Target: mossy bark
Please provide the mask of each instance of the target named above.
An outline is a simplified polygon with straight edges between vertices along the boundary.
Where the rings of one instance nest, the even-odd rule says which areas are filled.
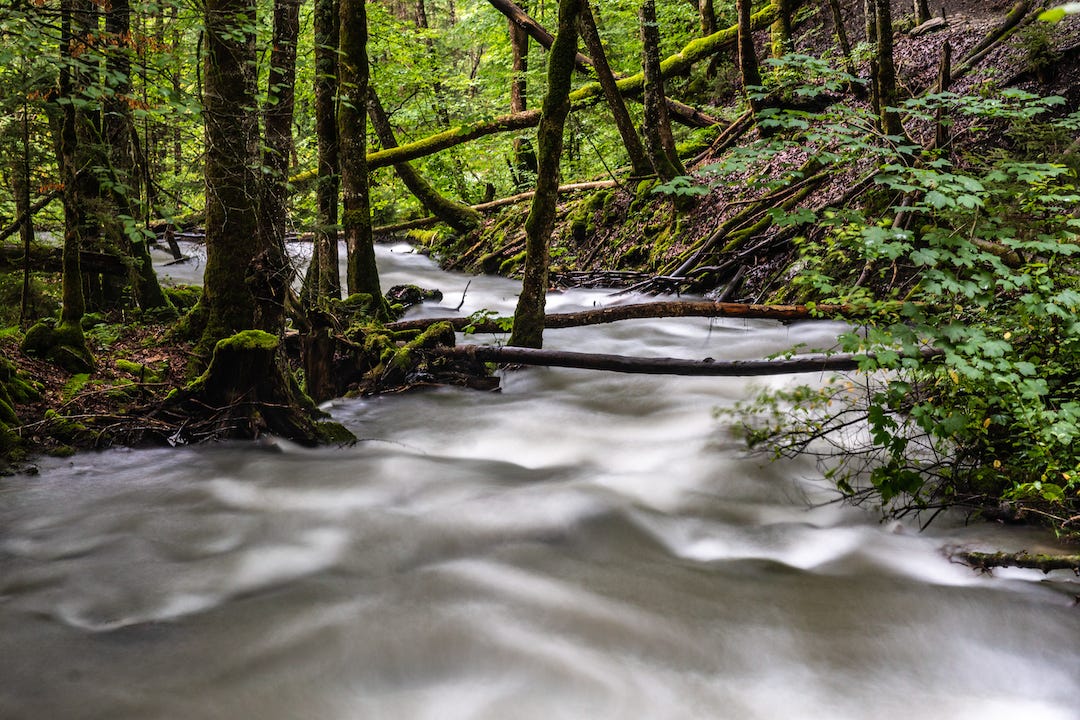
[[[417,172],[408,162],[394,164],[394,170],[409,190],[428,211],[460,233],[466,233],[481,225],[481,214],[468,206],[454,201],[440,194],[433,185]],[[371,88],[368,107],[372,124],[381,145],[385,148],[397,147],[397,142],[388,118],[375,91]]]
[[[349,294],[366,293],[374,297],[382,296],[373,245],[367,155],[367,107],[370,77],[367,49],[368,32],[365,0],[340,0],[339,59],[339,77],[341,96],[338,113],[338,125],[343,203],[342,225],[347,249],[347,282]]]
[[[904,133],[899,114],[896,108],[898,104],[898,94],[895,65],[893,55],[893,33],[890,0],[874,0],[877,42],[877,51],[876,55],[877,65],[876,85],[881,127],[882,132],[891,136],[900,136]]]
[[[277,336],[258,330],[248,330],[219,341],[215,346],[211,362],[206,371],[186,388],[175,393],[166,401],[167,408],[205,417],[209,411],[216,436],[226,438],[253,439],[269,433],[303,444],[313,445],[323,440],[324,432],[314,418],[319,414],[312,401],[300,389],[293,376],[283,364]]]
[[[549,55],[548,82],[537,139],[538,145],[538,168],[537,187],[526,223],[526,257],[522,291],[518,299],[510,345],[529,347],[542,347],[549,260],[548,243],[554,230],[565,120],[570,108],[569,94],[577,49],[577,24],[583,0],[560,0],[558,30]]]
[[[736,0],[738,36],[738,58],[740,73],[744,90],[752,112],[755,116],[761,109],[761,103],[754,95],[760,91],[762,83],[753,35],[751,19],[751,0]]]
[[[686,174],[676,151],[665,100],[664,81],[659,54],[659,44],[660,38],[654,0],[644,0],[641,9],[641,34],[643,49],[643,79],[644,103],[643,134],[650,161],[658,176],[665,181]]]
[[[205,164],[207,261],[204,273],[204,292],[202,302],[207,320],[196,353],[202,360],[203,368],[216,341],[253,327],[257,301],[247,281],[248,270],[261,250],[257,224],[259,142],[255,103],[255,35],[246,18],[255,18],[254,0],[207,0],[205,8],[206,47],[204,98],[204,117],[207,151]]]
[[[370,170],[424,157],[487,135],[521,130],[538,126],[541,112],[533,110],[454,127],[393,149],[373,152],[367,158]],[[735,43],[737,38],[737,26],[733,26],[690,42],[680,51],[662,61],[659,68],[666,78],[689,72],[694,64],[712,56]],[[589,83],[572,92],[570,96],[571,106],[576,109],[592,105],[603,96],[602,87],[597,83]],[[644,85],[643,73],[617,80],[618,91],[625,96],[641,93]],[[775,19],[775,9],[770,5],[752,15],[751,24],[754,30],[766,27]],[[292,182],[299,183],[313,180],[317,174],[312,171],[292,177]]]
[[[318,159],[316,196],[317,216],[312,267],[314,279],[310,289],[317,298],[341,298],[338,244],[338,206],[340,186],[337,122],[336,114],[339,31],[338,0],[316,0],[314,11],[315,53],[315,127],[318,145]]]

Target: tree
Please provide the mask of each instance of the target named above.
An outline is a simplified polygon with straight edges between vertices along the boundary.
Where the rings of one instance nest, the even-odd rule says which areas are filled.
[[[347,250],[347,287],[350,295],[363,293],[369,295],[373,305],[382,308],[381,291],[373,246],[368,173],[366,131],[369,78],[367,14],[364,0],[340,0],[340,36],[339,77],[341,96],[338,113],[338,124],[343,202],[342,224]]]
[[[751,26],[751,0],[736,0],[738,35],[738,61],[743,87],[752,111],[755,115],[761,111],[761,104],[757,94],[761,91],[762,83]]]
[[[647,155],[641,139],[633,123],[608,62],[595,22],[590,5],[584,0],[579,22],[581,35],[593,61],[597,76],[630,160],[633,176],[642,177],[654,174],[655,170]]]
[[[315,125],[318,159],[316,194],[317,211],[312,264],[313,281],[308,283],[308,289],[314,296],[339,298],[341,294],[338,247],[338,213],[340,184],[337,121],[339,11],[338,0],[315,0],[314,16],[315,68]]]
[[[643,130],[645,145],[650,161],[658,176],[665,182],[686,174],[676,150],[667,109],[659,52],[660,37],[656,15],[655,0],[644,0],[640,11],[643,52],[644,104]]]
[[[884,133],[895,136],[903,135],[903,129],[897,109],[898,97],[895,67],[893,57],[893,34],[890,5],[888,0],[874,0],[875,9],[875,26],[877,41],[877,49],[876,56],[877,68],[875,85],[881,128]]]
[[[560,0],[558,30],[548,58],[548,84],[537,135],[538,151],[538,169],[536,191],[526,223],[526,256],[522,291],[518,299],[509,344],[522,347],[542,347],[549,260],[548,243],[554,228],[565,120],[570,108],[569,94],[577,47],[577,24],[583,0]]]

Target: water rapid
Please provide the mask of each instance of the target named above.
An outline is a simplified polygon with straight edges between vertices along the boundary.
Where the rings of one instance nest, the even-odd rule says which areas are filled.
[[[755,386],[793,381],[618,375],[561,369],[528,369],[507,373],[497,394],[451,388],[330,403],[329,410],[362,439],[351,448],[306,450],[282,442],[103,452],[40,461],[41,474],[0,479],[0,719],[9,720],[293,719],[806,719],[1077,720],[1080,716],[1080,614],[1077,583],[1067,575],[1017,571],[981,575],[949,561],[941,547],[955,543],[1030,549],[1040,538],[1026,531],[945,520],[924,533],[902,523],[881,524],[872,510],[823,503],[832,496],[811,461],[771,462],[745,453],[712,411],[749,397]],[[682,357],[757,358],[797,345],[829,347],[838,325],[679,319],[638,321],[547,333],[547,346],[596,352]],[[407,282],[443,289],[445,300],[413,311],[431,316],[512,309],[518,285],[505,279],[447,274],[405,246],[379,248],[384,286]],[[548,311],[574,310],[617,301],[601,290],[552,295]]]

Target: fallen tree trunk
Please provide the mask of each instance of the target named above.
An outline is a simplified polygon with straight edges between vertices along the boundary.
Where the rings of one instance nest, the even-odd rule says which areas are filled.
[[[1060,555],[1040,554],[1032,554],[1025,552],[1006,553],[1002,552],[992,553],[968,551],[955,554],[953,557],[976,569],[987,571],[995,567],[1015,567],[1041,570],[1045,573],[1061,569],[1071,570],[1075,573],[1080,574],[1080,554],[1064,554]]]
[[[951,78],[954,82],[968,72],[1003,40],[1012,35],[1013,32],[1028,15],[1031,5],[1030,0],[1021,0],[1015,4],[1001,24],[989,33],[959,61],[959,65],[951,70]]]
[[[487,135],[532,128],[539,124],[540,111],[532,110],[459,126],[395,148],[369,153],[368,162],[370,170],[420,158]],[[661,62],[661,73],[666,78],[685,73],[698,61],[712,56],[733,44],[737,36],[737,28],[733,26],[704,38],[694,40],[677,53]],[[598,82],[592,82],[569,94],[573,110],[586,107],[602,98],[602,89]],[[642,92],[644,79],[642,72],[616,81],[620,92],[625,95],[633,95]],[[775,18],[776,8],[771,4],[752,16],[752,28],[761,29],[771,24]],[[294,175],[289,182],[295,185],[315,180],[316,172],[312,170]]]
[[[439,218],[434,216],[427,217],[378,227],[372,231],[377,234],[387,234],[428,227],[443,221]],[[529,200],[533,197],[536,191],[528,191],[519,194],[471,206],[472,210],[482,213],[491,211],[506,206]],[[613,180],[599,181],[570,184],[559,187],[559,193],[561,194],[616,187],[618,186],[618,182]]]
[[[700,301],[667,301],[613,306],[576,312],[548,314],[545,319],[545,329],[556,329],[594,325],[634,319],[677,317],[727,317],[749,319],[765,319],[786,322],[828,319],[837,320],[867,317],[866,311],[851,305],[769,305]],[[423,318],[388,323],[387,330],[397,331],[423,329],[437,322],[448,322],[457,331],[489,332],[496,333],[506,332],[511,318],[493,318],[481,320],[470,318]]]
[[[839,372],[859,369],[861,357],[854,355],[812,355],[776,360],[746,360],[720,361],[709,358],[699,360],[676,358],[654,358],[548,350],[529,348],[480,345],[464,345],[452,347],[440,347],[428,352],[437,356],[460,358],[477,361],[551,367],[561,367],[638,374],[657,374],[691,376],[714,376],[743,377],[815,372]]]

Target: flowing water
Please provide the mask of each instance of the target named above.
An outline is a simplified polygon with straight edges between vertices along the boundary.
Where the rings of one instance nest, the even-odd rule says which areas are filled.
[[[446,389],[332,403],[331,413],[363,439],[352,448],[307,450],[280,443],[114,451],[41,461],[41,474],[0,479],[0,719],[430,719],[679,718],[1070,720],[1080,719],[1080,589],[1070,575],[1017,571],[980,575],[947,559],[945,545],[1031,547],[1039,537],[1014,530],[945,520],[924,534],[902,523],[881,524],[871,511],[827,504],[828,491],[811,462],[770,463],[746,454],[711,411],[750,396],[754,385],[793,381],[629,376],[569,370],[529,369],[506,374],[501,393]],[[758,358],[798,343],[828,347],[836,325],[659,319],[547,333],[549,347],[656,356]],[[445,302],[417,314],[451,315],[470,279],[439,272],[427,259],[402,246],[380,249],[384,286],[407,281],[444,289]],[[498,278],[472,278],[461,312],[512,310],[516,285]],[[601,291],[553,295],[550,310],[578,309],[614,300]]]

